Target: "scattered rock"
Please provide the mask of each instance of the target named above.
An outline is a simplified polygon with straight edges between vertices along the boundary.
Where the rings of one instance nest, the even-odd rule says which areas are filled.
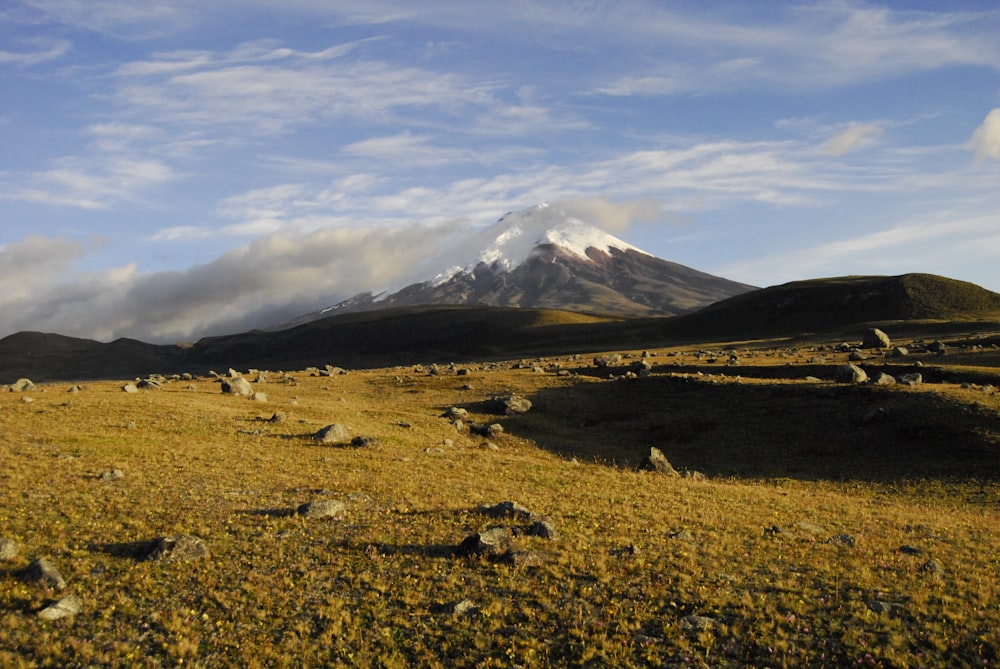
[[[504,520],[516,521],[531,520],[534,518],[534,514],[525,507],[518,503],[513,501],[504,501],[492,506],[481,506],[480,511],[484,514],[493,518]]]
[[[77,595],[70,595],[50,604],[38,612],[38,617],[43,620],[48,621],[53,621],[76,615],[82,610],[82,601]]]
[[[929,559],[919,568],[919,572],[934,575],[942,574],[944,570],[940,562],[935,559]]]
[[[926,552],[924,549],[910,545],[904,545],[899,547],[899,552],[908,555],[916,556],[920,556],[926,554]]]
[[[477,612],[479,608],[471,599],[464,599],[451,605],[449,608],[451,615],[458,617],[471,615]]]
[[[254,391],[250,382],[241,376],[221,380],[221,388],[222,392],[231,395],[249,397],[253,395]]]
[[[273,414],[269,420],[269,422],[276,424],[284,423],[287,419],[287,414],[280,411],[278,411]]]
[[[151,378],[147,378],[140,381],[136,384],[137,389],[156,390],[162,390],[163,386],[157,379]]]
[[[698,633],[710,631],[714,630],[719,624],[717,620],[706,616],[696,615],[688,615],[680,618],[680,626],[684,631]]]
[[[335,443],[346,443],[350,441],[351,437],[347,428],[343,424],[335,423],[326,426],[317,431],[313,437],[315,441],[326,444]]]
[[[133,394],[138,393],[138,387],[133,383],[125,383],[121,388],[122,391],[126,393]]]
[[[501,558],[512,549],[512,534],[509,528],[505,526],[495,526],[486,530],[470,535],[463,540],[455,550],[455,554],[460,556],[477,557],[482,556],[493,559]]]
[[[896,346],[892,352],[892,357],[904,357],[909,356],[910,352],[908,348],[903,346]]]
[[[680,529],[682,530],[675,531],[668,534],[668,538],[679,541],[692,542],[694,541],[694,537],[692,533],[686,529]]]
[[[514,394],[507,396],[498,396],[493,398],[490,403],[492,411],[507,415],[522,414],[527,412],[532,408],[532,403],[526,398]]]
[[[469,412],[466,409],[452,406],[444,412],[444,417],[454,420],[457,419],[462,419],[467,417]]]
[[[153,540],[145,557],[148,561],[169,562],[190,561],[210,557],[210,552],[204,541],[199,538],[188,535],[174,535],[161,537]]]
[[[377,438],[369,436],[356,436],[350,440],[350,446],[357,448],[363,448],[367,447],[372,448],[380,446],[380,442]]]
[[[528,534],[550,540],[556,540],[560,537],[553,524],[547,520],[539,520],[532,525],[528,530]]]
[[[37,386],[29,378],[21,378],[9,385],[8,388],[10,392],[23,392],[36,390]]]
[[[258,391],[254,392],[250,395],[250,400],[262,403],[268,403],[268,398],[266,394],[262,392]]]
[[[18,555],[19,549],[18,545],[14,540],[6,538],[0,538],[0,562],[3,562],[12,560]]]
[[[21,573],[21,580],[25,582],[34,583],[39,583],[45,586],[60,590],[66,587],[66,582],[60,573],[51,561],[46,558],[41,558],[35,560],[26,567]]]
[[[863,344],[863,348],[888,349],[892,346],[890,337],[883,331],[877,328],[870,328],[865,334]]]
[[[648,455],[639,463],[639,470],[653,471],[665,474],[672,477],[681,477],[680,473],[671,465],[661,450],[655,447],[651,447]]]
[[[117,480],[125,477],[125,475],[123,471],[119,469],[114,469],[101,472],[98,476],[99,479],[104,481]]]
[[[867,373],[860,367],[851,363],[847,363],[838,367],[835,372],[835,381],[839,383],[864,383],[869,380]]]
[[[856,538],[852,535],[848,533],[841,533],[830,537],[827,541],[827,543],[848,548],[854,547],[856,543]]]
[[[619,366],[622,362],[622,356],[619,354],[608,354],[597,357],[595,357],[593,361],[594,365],[599,368],[605,368]]]
[[[895,385],[896,381],[895,377],[883,372],[878,374],[878,376],[871,382],[875,385],[882,386],[888,386]]]
[[[866,602],[867,607],[874,612],[880,614],[890,615],[902,613],[905,609],[901,604],[874,599],[873,599]]]
[[[913,372],[915,373],[908,373],[900,375],[898,380],[902,384],[914,387],[920,385],[922,382],[922,375],[919,373]]]
[[[333,518],[340,519],[346,514],[346,505],[343,501],[337,500],[316,500],[300,505],[297,509],[298,515],[308,519]]]

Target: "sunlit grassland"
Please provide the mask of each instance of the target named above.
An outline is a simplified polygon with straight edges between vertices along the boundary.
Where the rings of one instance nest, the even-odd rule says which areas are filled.
[[[212,378],[171,382],[161,391],[121,392],[121,382],[91,382],[72,395],[59,383],[31,393],[0,393],[0,535],[18,541],[21,554],[0,566],[0,666],[839,666],[983,666],[996,661],[1000,644],[997,395],[951,383],[911,389],[850,388],[806,381],[793,368],[784,378],[737,378],[740,368],[702,365],[702,377],[688,370],[700,362],[691,356],[658,356],[652,377],[619,382],[598,377],[586,358],[559,361],[576,375],[559,376],[501,365],[469,365],[467,376],[394,367],[323,378],[293,371],[298,384],[256,383],[267,403],[223,395]],[[454,557],[451,550],[467,535],[496,523],[477,508],[510,499],[551,520],[561,535],[556,541],[522,535],[516,542],[536,557],[532,567]],[[204,538],[213,556],[193,563],[137,561],[128,546],[173,533]],[[63,594],[19,581],[18,571],[36,557],[50,557],[69,583]],[[469,409],[469,421],[504,425],[495,450],[482,447],[487,438],[461,433],[441,414],[452,405]],[[333,421],[379,441],[378,447],[350,448],[317,445],[310,435]],[[639,459],[654,444],[679,468],[703,471],[708,479],[674,478],[635,470]],[[69,593],[80,595],[85,609],[72,619],[46,623],[33,614],[47,601]],[[493,416],[484,401],[511,391],[531,398],[536,406],[522,417]],[[346,501],[344,519],[308,520],[292,512],[303,502],[326,498]],[[785,356],[743,354],[744,365],[806,365],[806,353]],[[710,630],[689,629],[689,614],[713,619]],[[852,548],[827,541],[843,532],[857,539]],[[468,598],[474,612],[455,616],[451,606]],[[944,569],[937,575],[921,569],[932,558]],[[125,477],[105,481],[99,474],[115,468]],[[276,410],[288,414],[283,423],[269,421]],[[880,408],[888,418],[864,420]]]

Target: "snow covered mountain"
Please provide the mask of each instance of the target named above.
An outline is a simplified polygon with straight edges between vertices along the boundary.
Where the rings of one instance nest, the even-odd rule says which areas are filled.
[[[553,308],[590,313],[629,316],[679,315],[754,288],[649,255],[649,254],[553,206],[542,204],[504,215],[496,224],[472,235],[427,265],[431,267],[444,267],[425,280],[379,294],[363,293],[324,309],[304,315],[280,327],[289,327],[337,314],[394,307],[439,304],[466,304]]]

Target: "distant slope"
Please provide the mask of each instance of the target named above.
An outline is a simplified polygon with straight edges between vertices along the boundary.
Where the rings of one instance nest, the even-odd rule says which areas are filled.
[[[852,324],[899,321],[963,321],[1000,318],[1000,295],[974,284],[929,274],[914,273],[895,276],[855,276],[798,281],[770,287],[735,296],[669,322],[668,332],[685,337],[751,336],[833,331]]]
[[[676,344],[841,332],[859,335],[859,326],[872,323],[894,323],[894,333],[908,323],[924,331],[953,329],[971,321],[982,321],[1000,328],[1000,295],[969,283],[926,274],[910,274],[893,277],[847,277],[795,282],[739,295],[685,316],[632,318],[586,315],[574,312],[547,309],[469,306],[406,307],[337,315],[279,331],[255,331],[203,339],[189,347],[149,345],[131,340],[118,340],[108,344],[41,333],[19,333],[0,340],[0,383],[10,383],[23,375],[38,381],[60,379],[129,378],[150,373],[225,371],[228,367],[245,368],[295,369],[332,364],[347,367],[370,367],[402,364],[499,359],[656,347]]]
[[[129,378],[139,375],[162,371],[167,368],[172,368],[183,358],[184,350],[178,346],[153,345],[130,339],[120,339],[106,343],[54,334],[34,332],[19,332],[0,340],[0,383],[9,383],[22,376],[37,381],[56,379],[116,378]]]

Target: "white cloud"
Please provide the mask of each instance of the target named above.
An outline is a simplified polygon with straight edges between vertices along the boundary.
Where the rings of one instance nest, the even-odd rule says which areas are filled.
[[[134,264],[100,272],[78,273],[71,282],[65,279],[68,266],[84,257],[81,246],[68,240],[31,238],[7,246],[0,254],[0,310],[5,314],[1,336],[20,330],[34,329],[105,340],[126,336],[154,342],[176,342],[207,334],[240,331],[269,323],[274,324],[363,291],[390,283],[437,250],[438,235],[450,233],[447,226],[432,229],[418,224],[404,227],[363,230],[344,227],[322,230],[306,235],[271,234],[239,247],[211,261],[183,271],[140,273]],[[27,273],[33,281],[23,281]]]
[[[67,53],[72,47],[71,43],[65,40],[52,40],[40,41],[37,40],[30,42],[37,45],[38,49],[31,51],[16,51],[0,50],[0,66],[9,64],[21,66],[30,66],[39,64],[59,58]]]
[[[865,124],[857,123],[849,126],[827,141],[821,148],[826,154],[839,157],[866,147],[879,139],[884,134],[884,129],[876,124]]]
[[[967,146],[974,152],[975,158],[979,161],[989,158],[1000,158],[1000,108],[996,108],[988,113],[984,121],[974,132]]]

